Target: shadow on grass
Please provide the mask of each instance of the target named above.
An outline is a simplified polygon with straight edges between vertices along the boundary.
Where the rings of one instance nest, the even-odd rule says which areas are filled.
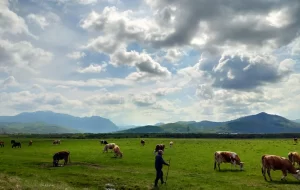
[[[63,163],[58,165],[57,167],[54,167],[52,163],[43,163],[39,164],[40,168],[56,168],[63,167],[78,166],[84,166],[93,168],[97,168],[97,169],[101,168],[101,166],[97,164],[88,163],[84,162],[74,162],[70,163],[66,164],[68,165],[63,165]]]
[[[231,169],[233,170],[229,169],[221,169],[220,171],[218,170],[215,171],[220,172],[243,172],[246,170],[241,170]]]
[[[299,186],[300,182],[298,181],[284,181],[278,180],[280,181],[267,181],[268,183],[273,184],[298,184]]]

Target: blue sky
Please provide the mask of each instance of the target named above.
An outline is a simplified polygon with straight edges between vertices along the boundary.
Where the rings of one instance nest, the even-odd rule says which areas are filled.
[[[183,120],[206,120],[223,121],[264,111],[273,114],[281,115],[290,119],[299,119],[300,108],[294,102],[300,102],[300,2],[296,0],[267,2],[263,1],[225,1],[145,0],[28,0],[2,0],[0,4],[0,115],[13,115],[26,111],[50,110],[77,116],[88,116],[97,115],[110,119],[118,125],[140,125]]]

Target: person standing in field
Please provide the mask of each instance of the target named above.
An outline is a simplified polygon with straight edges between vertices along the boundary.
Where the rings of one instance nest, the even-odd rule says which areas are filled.
[[[163,155],[163,151],[161,150],[159,150],[157,156],[156,154],[155,161],[156,174],[155,185],[153,186],[157,187],[158,182],[159,178],[161,180],[161,184],[164,184],[165,183],[163,177],[163,173],[162,169],[163,165],[165,165],[169,166],[169,164],[165,162],[162,156]]]

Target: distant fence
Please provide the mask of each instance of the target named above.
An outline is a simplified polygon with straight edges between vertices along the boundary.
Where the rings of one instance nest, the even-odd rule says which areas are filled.
[[[28,138],[59,138],[82,139],[98,139],[121,138],[217,138],[236,139],[240,139],[271,138],[289,138],[300,137],[300,133],[287,133],[265,134],[227,134],[205,133],[100,133],[94,134],[88,133],[84,133],[82,134],[6,134],[5,136],[13,137]]]

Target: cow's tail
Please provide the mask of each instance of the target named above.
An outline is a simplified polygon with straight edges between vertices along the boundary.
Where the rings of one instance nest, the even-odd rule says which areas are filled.
[[[261,158],[261,171],[263,175],[264,173],[264,160],[265,156],[264,154]]]
[[[70,155],[70,151],[69,153],[69,157],[68,158],[70,164],[71,162]]]

